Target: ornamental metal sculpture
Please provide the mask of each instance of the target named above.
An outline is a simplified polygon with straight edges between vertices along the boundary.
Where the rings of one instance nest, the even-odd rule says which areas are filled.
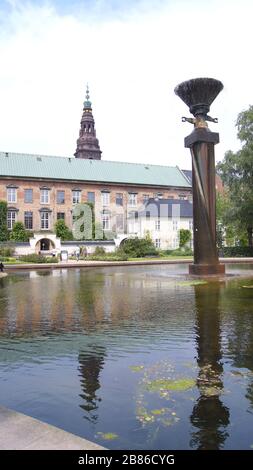
[[[218,122],[218,118],[213,118],[208,115],[210,106],[223,88],[223,84],[219,81],[211,78],[198,78],[183,82],[175,88],[175,94],[181,98],[188,107],[194,118],[182,117],[182,121],[194,124],[194,129],[192,133],[185,138],[185,147],[190,148],[192,157],[192,179],[193,201],[194,264],[190,265],[189,270],[190,274],[202,275],[221,274],[225,273],[225,266],[219,262],[216,244],[216,208],[215,185],[215,168],[214,145],[219,142],[219,133],[211,132],[206,121]]]

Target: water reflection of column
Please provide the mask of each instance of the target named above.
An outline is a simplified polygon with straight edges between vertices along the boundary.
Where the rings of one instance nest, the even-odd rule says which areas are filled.
[[[97,348],[94,344],[94,352],[80,352],[78,358],[79,362],[80,380],[83,393],[79,396],[85,401],[80,406],[86,413],[84,417],[92,423],[96,423],[98,416],[97,412],[99,403],[101,399],[98,395],[98,391],[100,387],[99,375],[104,365],[105,352],[105,348],[101,347]]]
[[[191,446],[198,449],[218,449],[222,448],[228,435],[226,428],[229,423],[229,410],[222,402],[220,396],[223,388],[222,377],[223,370],[222,363],[220,328],[220,315],[219,306],[220,286],[217,282],[210,286],[195,286],[196,318],[196,340],[197,346],[199,373],[197,383],[200,392],[200,396],[192,411],[191,422],[196,429],[192,433]]]

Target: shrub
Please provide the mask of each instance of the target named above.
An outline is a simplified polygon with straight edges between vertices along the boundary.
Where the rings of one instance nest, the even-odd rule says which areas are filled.
[[[16,260],[16,258],[10,257],[0,257],[0,261],[3,262],[15,262]]]
[[[185,245],[190,242],[191,238],[191,231],[187,229],[180,229],[179,234],[180,239],[179,243],[179,247],[181,248],[186,246]]]
[[[12,230],[10,234],[10,239],[14,241],[21,242],[27,242],[29,239],[30,234],[25,228],[23,223],[21,222],[16,222],[14,225]]]
[[[137,238],[130,238],[122,242],[121,249],[128,257],[141,257],[158,255],[158,252],[155,247],[151,239],[150,238],[140,239],[136,237]]]
[[[72,233],[69,229],[65,223],[66,222],[62,219],[58,219],[55,225],[55,230],[56,236],[62,240],[73,240],[74,238]]]
[[[0,256],[3,257],[12,257],[14,255],[15,249],[12,247],[7,245],[3,245],[1,246],[0,247]]]
[[[98,246],[95,248],[94,255],[95,256],[102,256],[106,255],[106,252],[104,248],[100,246]]]
[[[0,241],[7,241],[9,237],[9,234],[7,226],[7,205],[6,201],[0,201]]]
[[[163,257],[164,256],[168,256],[172,254],[173,252],[173,250],[160,250],[158,251],[159,255],[159,256]]]
[[[222,254],[226,257],[253,257],[253,247],[245,246],[231,246],[227,247],[223,247],[222,251],[224,252]]]

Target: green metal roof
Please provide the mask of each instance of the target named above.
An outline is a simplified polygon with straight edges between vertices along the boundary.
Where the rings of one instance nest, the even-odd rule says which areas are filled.
[[[120,183],[136,185],[142,185],[169,186],[189,188],[191,187],[187,179],[178,167],[133,163],[118,162],[98,160],[87,160],[74,158],[12,153],[0,152],[0,176],[23,178],[35,178],[97,182],[110,183]]]

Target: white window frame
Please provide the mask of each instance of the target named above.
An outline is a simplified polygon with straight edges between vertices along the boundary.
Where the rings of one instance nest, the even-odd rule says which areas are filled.
[[[128,196],[128,202],[130,207],[136,207],[137,205],[137,195],[138,197],[137,193],[129,193]]]
[[[72,204],[79,204],[81,201],[81,191],[79,190],[72,190]]]
[[[7,213],[7,226],[8,230],[12,230],[14,225],[17,220],[17,211],[12,210],[8,210]]]
[[[159,218],[155,220],[155,229],[156,231],[160,231],[160,218]]]
[[[189,230],[193,231],[193,220],[189,220]]]
[[[17,188],[12,187],[8,187],[10,188],[7,188],[7,202],[10,203],[16,203],[17,201]]]
[[[50,204],[50,193],[49,189],[45,188],[41,188],[40,191],[40,203],[43,204]]]
[[[135,212],[137,211],[130,211],[128,215],[127,225],[128,229],[128,233],[132,234],[136,234],[137,230],[136,224],[137,220],[136,221]]]
[[[110,230],[110,215],[109,211],[106,211],[102,213],[101,216],[102,225],[102,229],[106,231],[106,230]]]
[[[48,230],[50,227],[50,212],[42,211],[44,212],[40,212],[40,220],[41,230]]]
[[[172,225],[173,231],[177,231],[178,229],[178,221],[176,220],[172,220]]]
[[[106,206],[110,205],[110,192],[103,191],[102,193],[101,191],[101,201],[103,206]]]

